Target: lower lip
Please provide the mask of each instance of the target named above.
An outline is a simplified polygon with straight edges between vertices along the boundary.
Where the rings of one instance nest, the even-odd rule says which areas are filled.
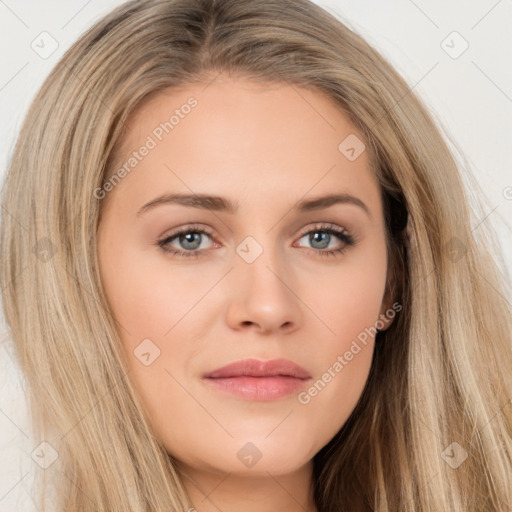
[[[205,380],[218,389],[228,392],[245,399],[250,400],[268,401],[277,399],[292,394],[302,388],[307,379],[302,379],[284,376],[262,377],[257,377],[241,376],[243,377],[219,378],[206,378]]]

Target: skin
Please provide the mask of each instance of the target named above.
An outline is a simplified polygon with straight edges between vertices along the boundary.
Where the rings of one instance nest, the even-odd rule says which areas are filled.
[[[375,341],[369,336],[367,345],[307,404],[300,403],[296,393],[271,401],[248,401],[213,388],[200,378],[204,373],[248,357],[264,360],[286,357],[306,369],[313,378],[304,389],[320,378],[348,349],[360,333],[372,326],[392,305],[384,302],[387,264],[384,221],[379,186],[371,170],[367,151],[351,162],[337,147],[350,134],[361,135],[334,103],[320,92],[280,83],[266,84],[220,75],[210,85],[196,84],[155,94],[134,112],[117,155],[122,163],[168,115],[194,95],[199,104],[103,199],[98,241],[102,280],[122,337],[132,378],[158,438],[176,461],[194,506],[199,512],[292,511],[316,511],[310,490],[313,456],[334,437],[352,412],[367,381]],[[239,203],[238,212],[211,211],[175,204],[163,204],[136,215],[141,206],[164,193],[199,193],[223,196]],[[200,257],[182,258],[166,253],[156,242],[193,223],[211,229],[212,236],[201,234]],[[369,214],[355,204],[338,204],[316,211],[297,213],[292,209],[295,202],[334,193],[347,193],[367,204]],[[354,235],[357,244],[334,256],[323,256],[320,252],[345,246],[335,235],[313,242],[306,233],[322,237],[321,223],[329,223]],[[159,348],[160,356],[146,367],[133,353],[145,338]],[[264,251],[250,264],[235,250],[250,235]],[[246,453],[250,441],[262,456],[251,468],[242,463],[237,453]],[[176,237],[168,246],[185,253],[190,245]],[[385,330],[393,320],[387,320],[378,327]]]

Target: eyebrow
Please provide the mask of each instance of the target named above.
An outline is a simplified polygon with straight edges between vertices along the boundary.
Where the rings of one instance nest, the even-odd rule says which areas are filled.
[[[174,204],[206,210],[234,214],[238,211],[240,205],[236,202],[223,197],[204,194],[164,194],[146,203],[138,210],[137,215],[138,216],[160,205]],[[327,208],[336,204],[348,204],[358,206],[372,219],[371,213],[367,205],[360,199],[347,193],[340,193],[323,196],[301,201],[295,204],[292,209],[300,213],[315,211]]]

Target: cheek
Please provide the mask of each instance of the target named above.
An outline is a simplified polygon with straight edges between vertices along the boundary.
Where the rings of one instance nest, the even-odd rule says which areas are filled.
[[[105,243],[101,261],[103,283],[118,326],[129,367],[131,377],[154,426],[159,432],[163,425],[169,425],[169,410],[181,409],[180,418],[192,415],[190,397],[177,382],[183,382],[188,363],[202,348],[193,340],[205,340],[208,323],[207,319],[216,315],[208,315],[203,307],[212,307],[208,301],[201,301],[218,277],[186,267],[181,268],[175,264],[170,265],[165,256],[157,259],[149,257],[144,251],[114,250],[116,245],[112,239],[110,245]]]
[[[195,325],[189,321],[194,315],[199,301],[211,286],[210,280],[205,275],[192,269],[169,264],[165,257],[156,259],[148,257],[145,251],[127,251],[116,258],[114,265],[105,263],[104,281],[108,297],[115,316],[121,327],[123,339],[130,344],[138,343],[145,338],[164,340],[170,339],[175,331],[179,330],[184,325]],[[105,260],[109,259],[107,254]]]
[[[309,420],[320,438],[328,442],[346,421],[358,402],[367,380],[372,361],[376,323],[379,318],[386,280],[386,260],[385,249],[381,248],[357,264],[341,268],[330,276],[316,281],[317,287],[311,288],[308,303],[323,321],[315,339],[315,353],[317,372],[310,386],[298,395],[298,401],[307,412]]]
[[[385,241],[381,239],[380,243],[373,244],[371,250],[360,251],[347,254],[347,258],[343,260],[337,265],[316,275],[313,284],[303,283],[307,304],[320,320],[318,328],[325,354],[331,353],[335,350],[348,350],[351,341],[367,328],[375,325],[381,311],[383,295],[385,291],[387,263]]]

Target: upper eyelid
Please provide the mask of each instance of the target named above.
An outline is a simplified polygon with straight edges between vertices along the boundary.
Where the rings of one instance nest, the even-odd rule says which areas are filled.
[[[348,229],[342,226],[339,226],[333,223],[325,222],[320,222],[308,227],[303,228],[300,232],[300,237],[312,231],[320,231],[332,229],[332,230],[339,231],[343,233],[350,233]]]
[[[313,231],[326,231],[330,229],[340,233],[335,233],[335,235],[340,237],[344,235],[349,238],[355,238],[355,235],[348,229],[346,227],[340,226],[330,222],[319,222],[303,228],[299,231],[298,238],[300,238]],[[198,231],[209,236],[212,240],[215,236],[214,230],[204,225],[198,224],[192,224],[190,225],[186,225],[181,228],[177,228],[169,234],[159,238],[158,242],[161,243],[174,238],[184,233],[189,233]]]

